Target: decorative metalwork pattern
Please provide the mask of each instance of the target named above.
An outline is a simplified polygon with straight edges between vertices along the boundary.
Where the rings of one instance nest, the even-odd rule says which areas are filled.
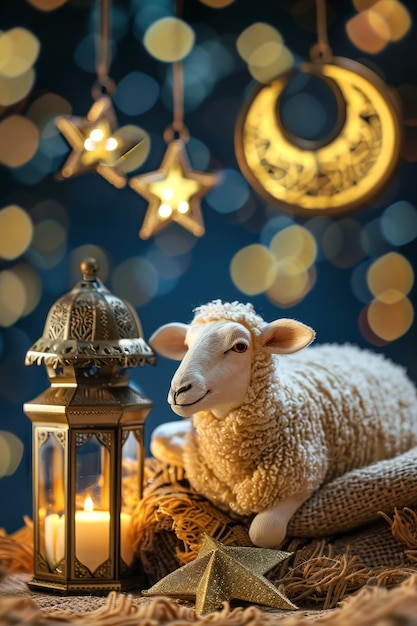
[[[122,445],[123,446],[127,440],[129,436],[131,431],[123,430],[125,431],[122,431],[121,439]]]
[[[91,299],[87,300],[87,299],[78,298],[72,309],[70,319],[70,338],[79,341],[90,341],[94,340],[96,321],[95,310],[94,306],[92,304]]]
[[[75,557],[74,560],[74,570],[75,578],[84,578],[84,579],[93,577],[92,576],[92,574],[89,569],[85,566]]]
[[[75,442],[76,448],[79,448],[86,444],[92,437],[93,435],[92,433],[78,432],[76,432],[75,437]]]
[[[63,448],[65,449],[67,444],[67,439],[66,432],[62,431],[54,431],[53,435],[54,433],[55,438],[62,447]]]
[[[97,440],[103,445],[110,451],[112,445],[113,439],[112,434],[107,432],[98,432],[96,433],[95,433]]]
[[[111,561],[107,560],[97,568],[94,572],[94,578],[104,578],[109,579],[111,575]]]
[[[35,571],[40,572],[47,573],[51,572],[47,562],[43,556],[39,553],[35,553]]]
[[[112,297],[114,298],[109,299],[109,303],[112,309],[119,334],[121,338],[132,338],[136,335],[138,330],[131,313],[124,303],[123,305],[122,300]]]
[[[318,143],[295,137],[285,130],[279,114],[280,97],[292,74],[288,73],[269,84],[255,89],[248,105],[242,112],[237,123],[235,138],[236,153],[242,172],[255,189],[269,201],[292,212],[307,215],[321,214],[332,215],[364,206],[379,194],[395,171],[401,154],[401,119],[400,110],[393,95],[380,78],[365,66],[348,59],[334,58],[331,63],[305,65],[303,71],[320,77],[343,97],[337,99],[341,123],[337,123],[337,131]]]
[[[47,440],[48,440],[49,436],[49,432],[45,430],[41,430],[37,429],[37,446],[39,450],[43,444],[44,445]]]
[[[48,316],[43,336],[35,342],[26,355],[26,364],[45,364],[55,369],[65,366],[87,369],[93,367],[119,366],[125,368],[143,365],[147,362],[154,365],[156,359],[154,354],[143,338],[140,322],[131,306],[115,296],[95,277],[96,261],[91,266],[90,260],[87,264],[89,268],[82,281],[75,286],[72,291],[64,295],[53,306]]]
[[[54,339],[64,338],[66,333],[66,327],[68,322],[69,312],[67,304],[61,301],[57,301],[49,313],[47,324],[46,327],[47,332],[47,336]]]

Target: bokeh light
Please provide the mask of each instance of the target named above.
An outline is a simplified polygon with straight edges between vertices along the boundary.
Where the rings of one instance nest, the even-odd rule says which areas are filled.
[[[131,116],[140,115],[151,109],[156,102],[159,96],[160,88],[156,80],[143,72],[135,71],[129,73],[120,80],[113,97],[114,102],[117,108],[124,113]]]
[[[23,309],[21,313],[21,317],[25,317],[35,310],[40,302],[42,295],[42,281],[36,269],[26,262],[21,262],[14,266],[10,271],[17,277],[25,292],[25,301]]]
[[[374,4],[370,10],[371,14],[371,21],[377,15],[382,18],[388,26],[389,32],[388,39],[393,42],[398,41],[404,37],[410,29],[412,22],[410,14],[405,5],[397,0],[380,0]],[[383,36],[382,31],[380,36]]]
[[[321,241],[323,252],[328,259],[336,266],[342,268],[352,267],[363,259],[365,255],[361,242],[361,234],[362,230],[361,226],[357,221],[350,218],[345,218],[329,225],[327,229],[323,233]]]
[[[31,242],[33,234],[33,224],[31,219],[24,209],[16,205],[10,205],[0,210],[0,258],[11,260],[15,259],[24,253],[27,249]]]
[[[24,448],[23,441],[13,433],[5,430],[0,430],[0,479],[5,476],[10,476],[14,474],[20,463],[23,456]]]
[[[315,284],[316,276],[316,271],[314,267],[306,268],[295,258],[288,258],[281,261],[276,264],[276,275],[273,283],[266,292],[266,296],[273,302],[282,308],[286,308],[294,305],[303,299]]]
[[[280,32],[274,27],[269,24],[262,22],[256,22],[247,27],[238,37],[236,41],[237,50],[242,59],[249,63],[252,57],[258,49],[268,43],[283,44],[283,38]]]
[[[9,327],[16,323],[17,320],[22,316],[26,303],[24,286],[18,276],[10,270],[0,271],[0,326]]]
[[[0,72],[0,105],[9,106],[18,102],[27,96],[33,87],[35,80],[35,72],[32,67],[27,72],[15,77],[11,77],[3,76]]]
[[[72,106],[67,99],[58,94],[48,92],[37,97],[28,108],[26,115],[39,129],[43,137],[47,138],[59,133],[54,123],[55,118],[59,115],[72,115]]]
[[[156,294],[158,290],[158,273],[156,268],[147,258],[139,257],[132,257],[120,263],[114,270],[111,276],[111,281],[112,289],[115,294],[131,303],[134,306],[141,306],[150,301]]]
[[[242,174],[236,170],[231,168],[227,168],[219,171],[219,181],[216,185],[205,197],[206,202],[216,211],[220,213],[230,213],[242,208],[249,198],[250,193],[249,186]]]
[[[400,246],[405,245],[417,238],[417,210],[411,203],[403,200],[399,200],[385,209],[381,217],[381,230],[387,241],[395,246]]]
[[[148,52],[158,60],[171,63],[184,59],[190,52],[194,44],[195,37],[193,29],[187,23],[180,19],[175,17],[164,17],[151,25],[146,31],[143,39],[143,43]]]
[[[233,256],[230,266],[230,272],[231,278],[236,287],[243,293],[247,295],[254,295],[259,294],[267,290],[272,284],[276,276],[275,260],[273,254],[264,246],[260,244],[252,244],[241,249]]]
[[[30,250],[30,257],[35,266],[42,270],[51,268],[57,265],[62,259],[66,252],[67,236],[66,229],[57,221],[53,219],[45,219],[35,224],[32,243]]]
[[[300,272],[308,269],[315,262],[317,251],[317,247],[315,239],[311,233],[304,227],[294,224],[278,232],[272,239],[270,243],[270,249],[278,262],[289,261],[294,261],[294,267],[290,273],[294,273],[295,265]]]
[[[386,302],[376,299],[371,302],[367,310],[367,320],[372,331],[379,337],[387,341],[393,341],[404,335],[410,328],[414,319],[414,311],[413,306],[409,299],[401,294],[399,294],[399,298],[392,302]]]
[[[39,143],[39,132],[37,126],[29,119],[20,115],[11,115],[0,123],[0,163],[9,167],[19,167],[29,161],[37,151]]]
[[[363,228],[360,235],[361,244],[366,254],[370,257],[376,258],[385,254],[391,250],[391,246],[387,240],[382,230],[382,221],[380,216],[369,221]]]
[[[200,0],[201,3],[212,8],[221,9],[219,8],[224,8],[228,6],[234,2],[236,0]]]
[[[11,78],[15,78],[23,75],[33,66],[38,56],[40,49],[40,43],[38,38],[30,31],[21,27],[15,27],[6,32],[0,34],[0,73],[2,77]]]
[[[408,294],[411,290],[414,283],[414,271],[412,266],[408,260],[402,255],[396,252],[390,252],[374,261],[368,270],[367,275],[368,286],[371,292],[376,298],[385,302],[390,302]]]
[[[52,11],[64,5],[68,0],[27,0],[33,7],[39,10],[46,12]]]
[[[386,47],[389,42],[396,42],[403,38],[411,28],[412,22],[411,16],[405,5],[397,0],[381,0],[374,2],[358,0],[355,5],[359,13],[346,22],[346,32],[351,42],[359,49],[370,54],[376,54],[382,51]]]
[[[151,147],[151,140],[149,135],[143,128],[133,125],[127,125],[116,130],[113,135],[113,138],[120,143],[124,142],[126,139],[133,147],[120,160],[119,165],[121,170],[126,173],[132,172],[141,166],[147,160]]]

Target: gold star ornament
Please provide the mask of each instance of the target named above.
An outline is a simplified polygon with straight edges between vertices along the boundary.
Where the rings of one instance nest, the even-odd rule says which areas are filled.
[[[134,162],[134,168],[139,167],[149,154],[150,140],[146,132],[137,127],[123,127],[118,129],[116,117],[111,100],[108,96],[102,96],[95,100],[86,118],[62,115],[56,118],[55,123],[62,134],[71,146],[72,150],[57,178],[62,180],[91,171],[95,171],[116,187],[121,188],[126,187],[126,177],[125,173],[131,169],[130,165]]]
[[[235,547],[225,546],[204,533],[197,558],[169,574],[142,594],[148,596],[162,595],[186,599],[195,599],[195,609],[198,616],[219,609],[225,601],[236,600],[281,609],[298,609],[295,605],[287,598],[263,575],[292,554],[284,551],[251,547]]]
[[[195,171],[191,169],[187,156],[184,142],[178,138],[169,142],[161,165],[158,170],[136,176],[130,179],[129,183],[130,187],[149,202],[144,221],[139,234],[142,239],[147,239],[175,221],[198,237],[204,235],[205,229],[200,204],[201,198],[216,185],[219,179],[218,174]]]

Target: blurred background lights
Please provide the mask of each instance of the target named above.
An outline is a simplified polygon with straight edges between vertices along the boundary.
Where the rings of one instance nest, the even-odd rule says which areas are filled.
[[[180,19],[175,17],[165,17],[151,24],[146,31],[143,39],[143,43],[148,52],[157,59],[161,61],[170,63],[182,60],[183,58],[187,56],[193,47],[195,38],[193,29],[187,23]]]
[[[25,210],[16,205],[10,205],[0,210],[0,258],[11,260],[15,259],[24,253],[30,245],[33,234],[33,224],[31,219]]]
[[[38,305],[41,299],[42,293],[42,281],[36,269],[26,262],[21,262],[13,267],[11,271],[19,280],[25,292],[25,300],[23,309],[21,313],[21,317],[24,317],[30,314]]]
[[[0,432],[0,478],[14,474],[20,463],[23,455],[24,446],[21,440],[14,433],[2,430]]]
[[[242,208],[249,198],[250,192],[248,184],[240,172],[232,168],[228,168],[219,171],[219,181],[213,189],[207,194],[205,198],[208,204],[216,211],[220,213],[230,213]]]
[[[112,289],[115,294],[131,303],[134,306],[142,306],[151,300],[156,294],[158,290],[158,273],[156,268],[147,258],[139,257],[132,257],[120,263],[114,270],[111,276],[111,281]]]
[[[37,151],[39,143],[39,132],[37,126],[29,119],[20,115],[11,115],[0,123],[0,163],[10,167],[18,167],[29,161]]]
[[[52,199],[46,199],[32,207],[31,214],[34,224],[34,231],[32,243],[28,253],[30,259],[34,266],[41,270],[47,270],[54,267],[61,261],[67,250],[67,240],[68,216],[65,207],[58,202]]]
[[[256,22],[245,29],[239,36],[236,41],[237,50],[242,59],[247,62],[248,70],[253,78],[257,81],[262,83],[266,83],[291,68],[294,64],[294,58],[290,50],[285,46],[283,37],[277,29],[267,23],[261,22]]]
[[[230,268],[231,279],[237,288],[246,295],[254,295],[259,294],[265,291],[272,285],[276,273],[274,256],[266,247],[260,244],[252,244],[243,248],[234,255],[231,261]]]
[[[401,200],[392,204],[385,209],[381,217],[381,230],[387,241],[396,246],[400,246],[408,244],[417,237],[417,209],[408,201]]]
[[[373,295],[378,299],[382,301],[390,302],[394,299],[407,295],[411,290],[414,283],[414,271],[412,266],[408,260],[402,255],[396,252],[389,252],[372,263],[367,272],[367,277],[369,288]]]
[[[25,298],[25,290],[21,280],[15,273],[10,270],[0,271],[0,326],[7,327],[12,326],[22,315],[25,308],[26,301]]]
[[[276,264],[276,272],[275,279],[273,283],[266,292],[267,297],[282,308],[286,308],[294,305],[305,297],[305,296],[311,289],[315,283],[316,273],[314,267],[306,268],[294,257],[289,259],[283,259]]]
[[[65,4],[68,0],[27,0],[28,3],[35,8],[46,12],[55,10]]]
[[[131,116],[140,115],[151,109],[158,99],[160,90],[159,86],[155,79],[145,73],[137,71],[133,71],[124,76],[119,82],[113,97],[114,102],[117,108],[124,113]]]
[[[329,225],[322,235],[321,243],[324,254],[336,267],[345,268],[351,267],[358,263],[364,258],[365,254],[361,244],[361,226],[357,221],[350,218],[344,218]]]
[[[406,333],[410,328],[414,319],[414,313],[413,306],[409,299],[401,294],[401,296],[393,302],[389,303],[376,299],[371,302],[367,310],[367,320],[372,331],[379,337],[387,341],[394,341]]]
[[[411,27],[412,21],[410,13],[403,3],[396,0],[380,0],[377,2],[358,2],[356,7],[359,11],[359,13],[346,22],[346,32],[351,42],[359,49],[369,54],[376,54],[382,51],[386,47],[388,43],[398,41],[404,37]]]
[[[0,34],[0,74],[4,77],[17,77],[26,73],[34,64],[38,56],[40,49],[40,43],[37,37],[27,29],[19,27],[15,27],[6,32]]]
[[[314,264],[317,252],[317,247],[315,239],[311,233],[304,227],[294,224],[278,232],[272,239],[270,243],[270,249],[278,262],[292,260],[296,261],[296,266],[299,271],[304,271]],[[293,273],[295,268],[290,271]]]
[[[35,71],[31,67],[27,72],[15,77],[9,77],[5,76],[0,73],[0,105],[9,106],[18,102],[27,96],[33,87],[35,80]]]
[[[251,59],[258,49],[268,43],[283,44],[283,38],[280,32],[275,28],[269,24],[262,22],[256,22],[247,27],[238,37],[236,41],[237,50],[242,59],[249,63]]]

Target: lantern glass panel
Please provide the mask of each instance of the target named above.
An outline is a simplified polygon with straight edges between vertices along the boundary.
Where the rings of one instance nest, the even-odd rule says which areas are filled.
[[[75,531],[75,557],[93,573],[96,569],[110,559],[110,516],[111,462],[110,453],[112,437],[111,433],[102,432],[98,433],[76,433],[76,492]]]
[[[57,550],[57,533],[60,520],[64,513],[65,501],[65,453],[66,431],[38,428],[36,434],[39,443],[38,450],[38,477],[39,483],[37,495],[38,500],[35,505],[38,516],[39,550],[41,555],[49,565],[51,571],[54,571],[57,565],[65,556],[63,546],[61,550]]]

